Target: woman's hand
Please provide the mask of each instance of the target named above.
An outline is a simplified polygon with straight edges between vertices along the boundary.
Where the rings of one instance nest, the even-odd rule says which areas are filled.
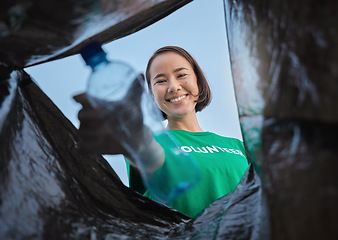
[[[112,136],[111,131],[102,118],[98,110],[94,109],[89,102],[86,94],[82,93],[73,97],[76,102],[82,104],[82,108],[78,114],[78,118],[80,122],[79,133],[80,138],[79,143],[80,150],[87,153],[112,154],[120,154],[129,155],[123,146]]]

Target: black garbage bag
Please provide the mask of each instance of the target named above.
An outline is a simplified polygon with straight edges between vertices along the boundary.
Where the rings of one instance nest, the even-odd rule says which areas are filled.
[[[212,204],[193,220],[174,210],[140,195],[124,186],[107,161],[98,155],[87,155],[80,152],[77,146],[78,140],[77,130],[30,78],[24,71],[11,71],[6,80],[1,80],[2,91],[0,136],[0,239],[7,239],[171,239],[262,239],[268,232],[266,212],[259,179],[252,165],[235,191]]]

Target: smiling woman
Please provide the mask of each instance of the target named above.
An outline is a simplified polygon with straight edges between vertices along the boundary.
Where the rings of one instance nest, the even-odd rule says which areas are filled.
[[[148,86],[158,106],[162,111],[164,117],[168,119],[168,129],[182,129],[192,131],[200,131],[201,129],[198,124],[195,112],[200,111],[207,105],[210,103],[210,89],[202,71],[197,63],[188,52],[181,48],[172,46],[158,49],[150,59],[146,70],[146,74]],[[184,119],[186,122],[178,121],[174,121],[174,119]],[[201,96],[201,93],[206,93],[205,96]],[[175,126],[174,123],[182,125],[180,126]]]

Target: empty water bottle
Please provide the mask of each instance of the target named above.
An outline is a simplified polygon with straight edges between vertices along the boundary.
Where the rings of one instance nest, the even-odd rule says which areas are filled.
[[[113,126],[111,133],[112,136],[121,143],[135,162],[140,172],[144,184],[151,194],[159,201],[165,203],[169,203],[198,183],[200,179],[200,173],[195,161],[191,155],[185,152],[180,148],[179,144],[164,127],[162,123],[163,119],[160,112],[148,91],[142,76],[138,73],[128,64],[120,61],[108,61],[105,53],[101,47],[100,43],[95,42],[88,45],[81,50],[81,54],[87,65],[91,66],[92,72],[88,80],[87,91],[88,99],[92,106],[99,111],[107,126]],[[150,169],[157,169],[155,172]]]

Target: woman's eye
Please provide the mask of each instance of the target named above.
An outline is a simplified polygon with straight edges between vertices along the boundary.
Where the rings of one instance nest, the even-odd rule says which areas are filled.
[[[182,74],[178,75],[178,78],[182,78],[186,76],[188,74]]]
[[[167,80],[158,80],[156,83],[158,84],[159,83],[163,83]]]

